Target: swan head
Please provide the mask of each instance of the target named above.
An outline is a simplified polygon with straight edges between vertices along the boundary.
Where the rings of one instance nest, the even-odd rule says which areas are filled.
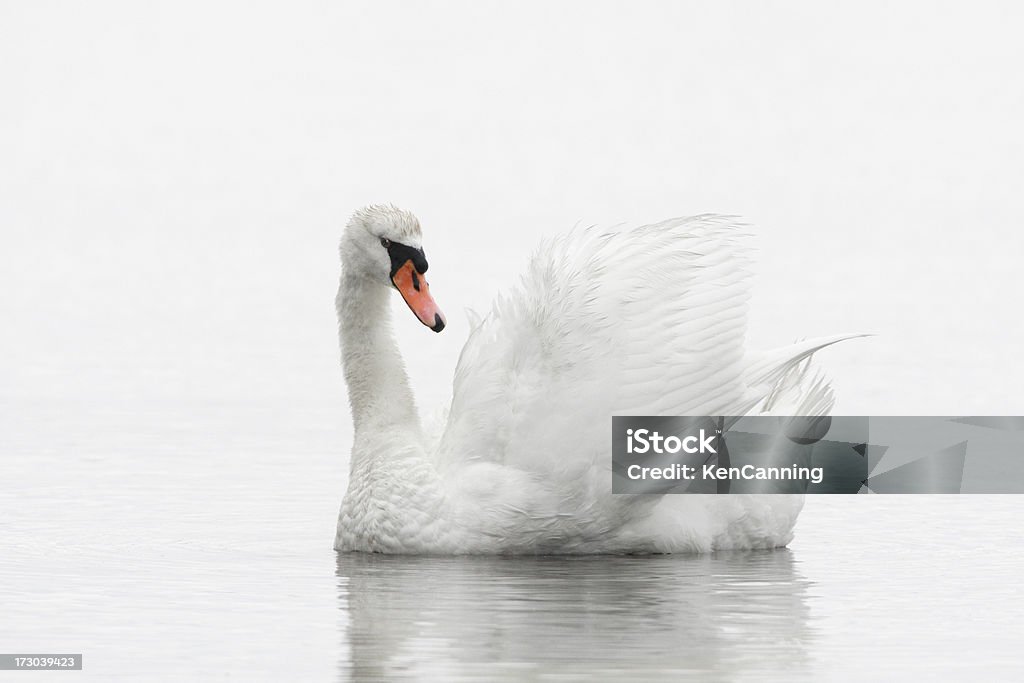
[[[418,219],[411,213],[391,205],[374,205],[355,211],[344,232],[340,247],[342,266],[346,274],[364,278],[372,282],[397,289],[405,302],[420,321],[435,332],[443,331],[446,323],[444,316],[430,294],[425,276],[428,265],[422,245],[422,236]]]

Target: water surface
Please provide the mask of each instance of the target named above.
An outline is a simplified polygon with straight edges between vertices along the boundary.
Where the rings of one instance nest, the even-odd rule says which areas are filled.
[[[0,651],[83,652],[86,679],[205,678],[348,680],[612,679],[785,680],[891,678],[913,674],[938,678],[1019,677],[1024,671],[1018,642],[1024,546],[1018,527],[1024,499],[1010,496],[875,496],[810,498],[789,550],[688,556],[561,558],[420,558],[338,555],[331,550],[334,519],[345,481],[345,421],[331,405],[263,402],[98,404],[70,401],[19,401],[0,404],[0,476]]]

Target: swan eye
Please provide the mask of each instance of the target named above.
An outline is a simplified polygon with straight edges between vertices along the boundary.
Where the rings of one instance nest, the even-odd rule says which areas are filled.
[[[382,237],[381,239],[380,237],[380,244],[385,248],[389,248],[391,245],[391,241],[387,238]]]

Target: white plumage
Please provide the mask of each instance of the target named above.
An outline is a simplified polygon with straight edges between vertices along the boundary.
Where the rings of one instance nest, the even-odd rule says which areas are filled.
[[[340,511],[335,547],[340,550],[421,553],[585,553],[674,552],[773,547],[789,542],[803,496],[611,495],[610,415],[658,415],[825,414],[833,403],[828,383],[808,365],[811,352],[845,337],[807,341],[770,353],[751,353],[744,348],[750,274],[745,231],[731,218],[709,215],[675,219],[631,229],[579,229],[541,244],[518,288],[497,300],[487,316],[476,322],[458,361],[447,423],[437,443],[425,438],[388,320],[389,260],[380,240],[421,248],[420,226],[412,215],[393,207],[370,207],[354,214],[340,245],[343,268],[338,303],[343,360],[355,427],[349,488]]]

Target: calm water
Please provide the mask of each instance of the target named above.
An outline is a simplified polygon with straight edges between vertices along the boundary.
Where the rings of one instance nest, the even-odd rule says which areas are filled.
[[[330,548],[336,511],[344,485],[345,415],[322,404],[142,403],[98,406],[84,401],[0,403],[0,652],[84,652],[84,677],[98,680],[156,678],[269,679],[520,679],[583,680],[630,677],[703,680],[892,678],[912,672],[938,678],[1018,678],[1024,674],[1024,656],[1019,647],[1024,549],[1019,527],[1024,497],[871,497],[810,499],[791,549],[772,552],[638,558],[403,558],[337,555]]]

